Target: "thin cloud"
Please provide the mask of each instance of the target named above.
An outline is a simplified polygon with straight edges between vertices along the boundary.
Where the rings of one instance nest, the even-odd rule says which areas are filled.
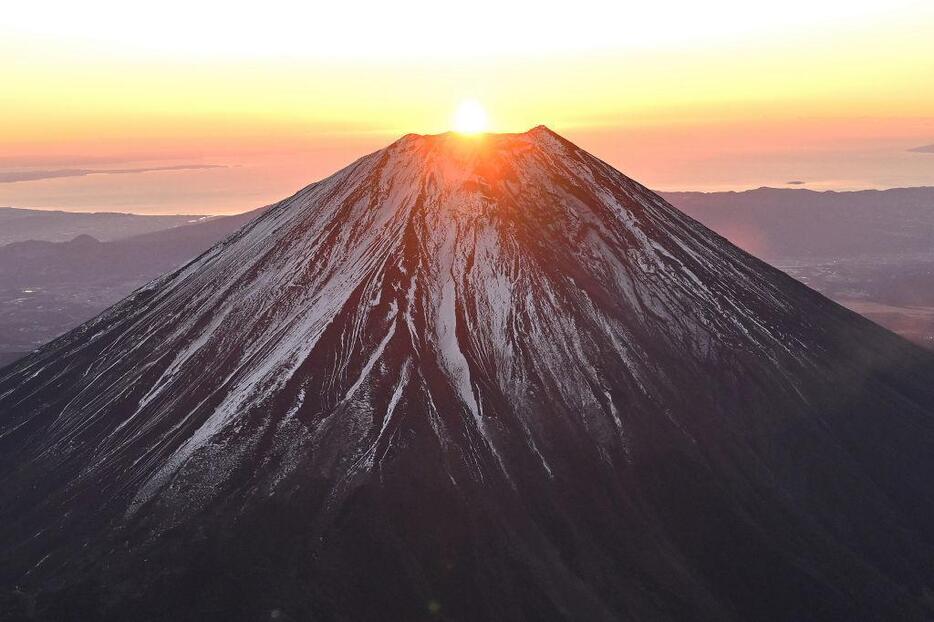
[[[925,153],[934,153],[934,144],[931,144],[910,149],[908,150],[912,152]]]
[[[43,170],[0,172],[0,183],[12,183],[70,177],[79,177],[102,174],[106,175],[140,173],[163,171],[194,170],[205,169],[228,168],[224,165],[203,164],[190,164],[186,165],[179,165],[159,167],[111,169],[65,169]]]

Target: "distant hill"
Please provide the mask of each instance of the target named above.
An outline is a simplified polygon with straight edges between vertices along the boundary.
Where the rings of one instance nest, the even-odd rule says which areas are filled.
[[[228,235],[263,211],[257,210],[242,214],[213,218],[203,221],[112,241],[101,241],[89,235],[81,235],[67,242],[31,241],[17,242],[0,247],[0,366],[29,351],[92,317],[146,282],[185,263]]]
[[[818,192],[806,189],[786,189],[764,188],[740,192],[678,192],[662,193],[673,205],[748,251],[770,262],[776,262],[853,257],[884,256],[934,253],[934,186],[848,192]]]
[[[783,189],[763,188],[742,192],[699,193],[695,192],[665,193],[665,197],[680,209],[751,253],[781,268],[802,282],[880,324],[922,345],[934,348],[934,187],[919,187],[879,191],[819,192],[803,189]]]
[[[142,215],[108,212],[86,213],[0,207],[0,245],[29,240],[64,242],[81,235],[91,235],[103,242],[195,223],[203,220],[218,218],[199,215]]]

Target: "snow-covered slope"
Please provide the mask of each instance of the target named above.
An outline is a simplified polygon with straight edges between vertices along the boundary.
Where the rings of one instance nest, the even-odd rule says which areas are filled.
[[[117,619],[367,619],[536,620],[925,619],[934,609],[934,358],[748,256],[604,163],[541,126],[524,134],[475,137],[410,135],[286,199],[190,264],[147,285],[110,310],[0,374],[0,573],[11,610],[31,608],[51,620],[65,603],[86,615]]]

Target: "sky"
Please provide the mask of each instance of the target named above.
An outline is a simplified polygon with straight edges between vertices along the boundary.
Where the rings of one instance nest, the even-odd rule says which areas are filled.
[[[934,142],[934,2],[907,0],[788,0],[763,4],[736,0],[624,2],[366,2],[318,3],[266,0],[262,3],[167,1],[147,4],[94,0],[79,3],[36,0],[5,5],[0,17],[0,206],[150,213],[234,213],[273,202],[409,132],[434,133],[450,130],[455,108],[473,98],[486,109],[491,131],[523,131],[543,123],[656,190],[738,190],[766,185],[836,190],[934,184],[934,153],[912,150]]]

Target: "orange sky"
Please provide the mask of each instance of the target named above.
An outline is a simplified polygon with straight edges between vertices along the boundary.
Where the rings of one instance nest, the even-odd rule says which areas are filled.
[[[445,132],[457,103],[472,96],[485,104],[493,131],[521,131],[543,122],[645,183],[659,189],[725,189],[804,180],[816,189],[934,184],[934,155],[907,152],[934,139],[934,2],[833,0],[818,3],[792,0],[765,9],[734,0],[695,3],[664,1],[615,6],[584,0],[553,10],[531,3],[480,2],[462,5],[421,2],[323,7],[282,0],[251,4],[167,1],[146,13],[112,0],[70,3],[39,0],[3,9],[0,24],[0,172],[80,167],[109,169],[171,164],[222,164],[229,168],[76,177],[0,184],[0,205],[189,213],[241,211],[281,197],[407,132]]]

